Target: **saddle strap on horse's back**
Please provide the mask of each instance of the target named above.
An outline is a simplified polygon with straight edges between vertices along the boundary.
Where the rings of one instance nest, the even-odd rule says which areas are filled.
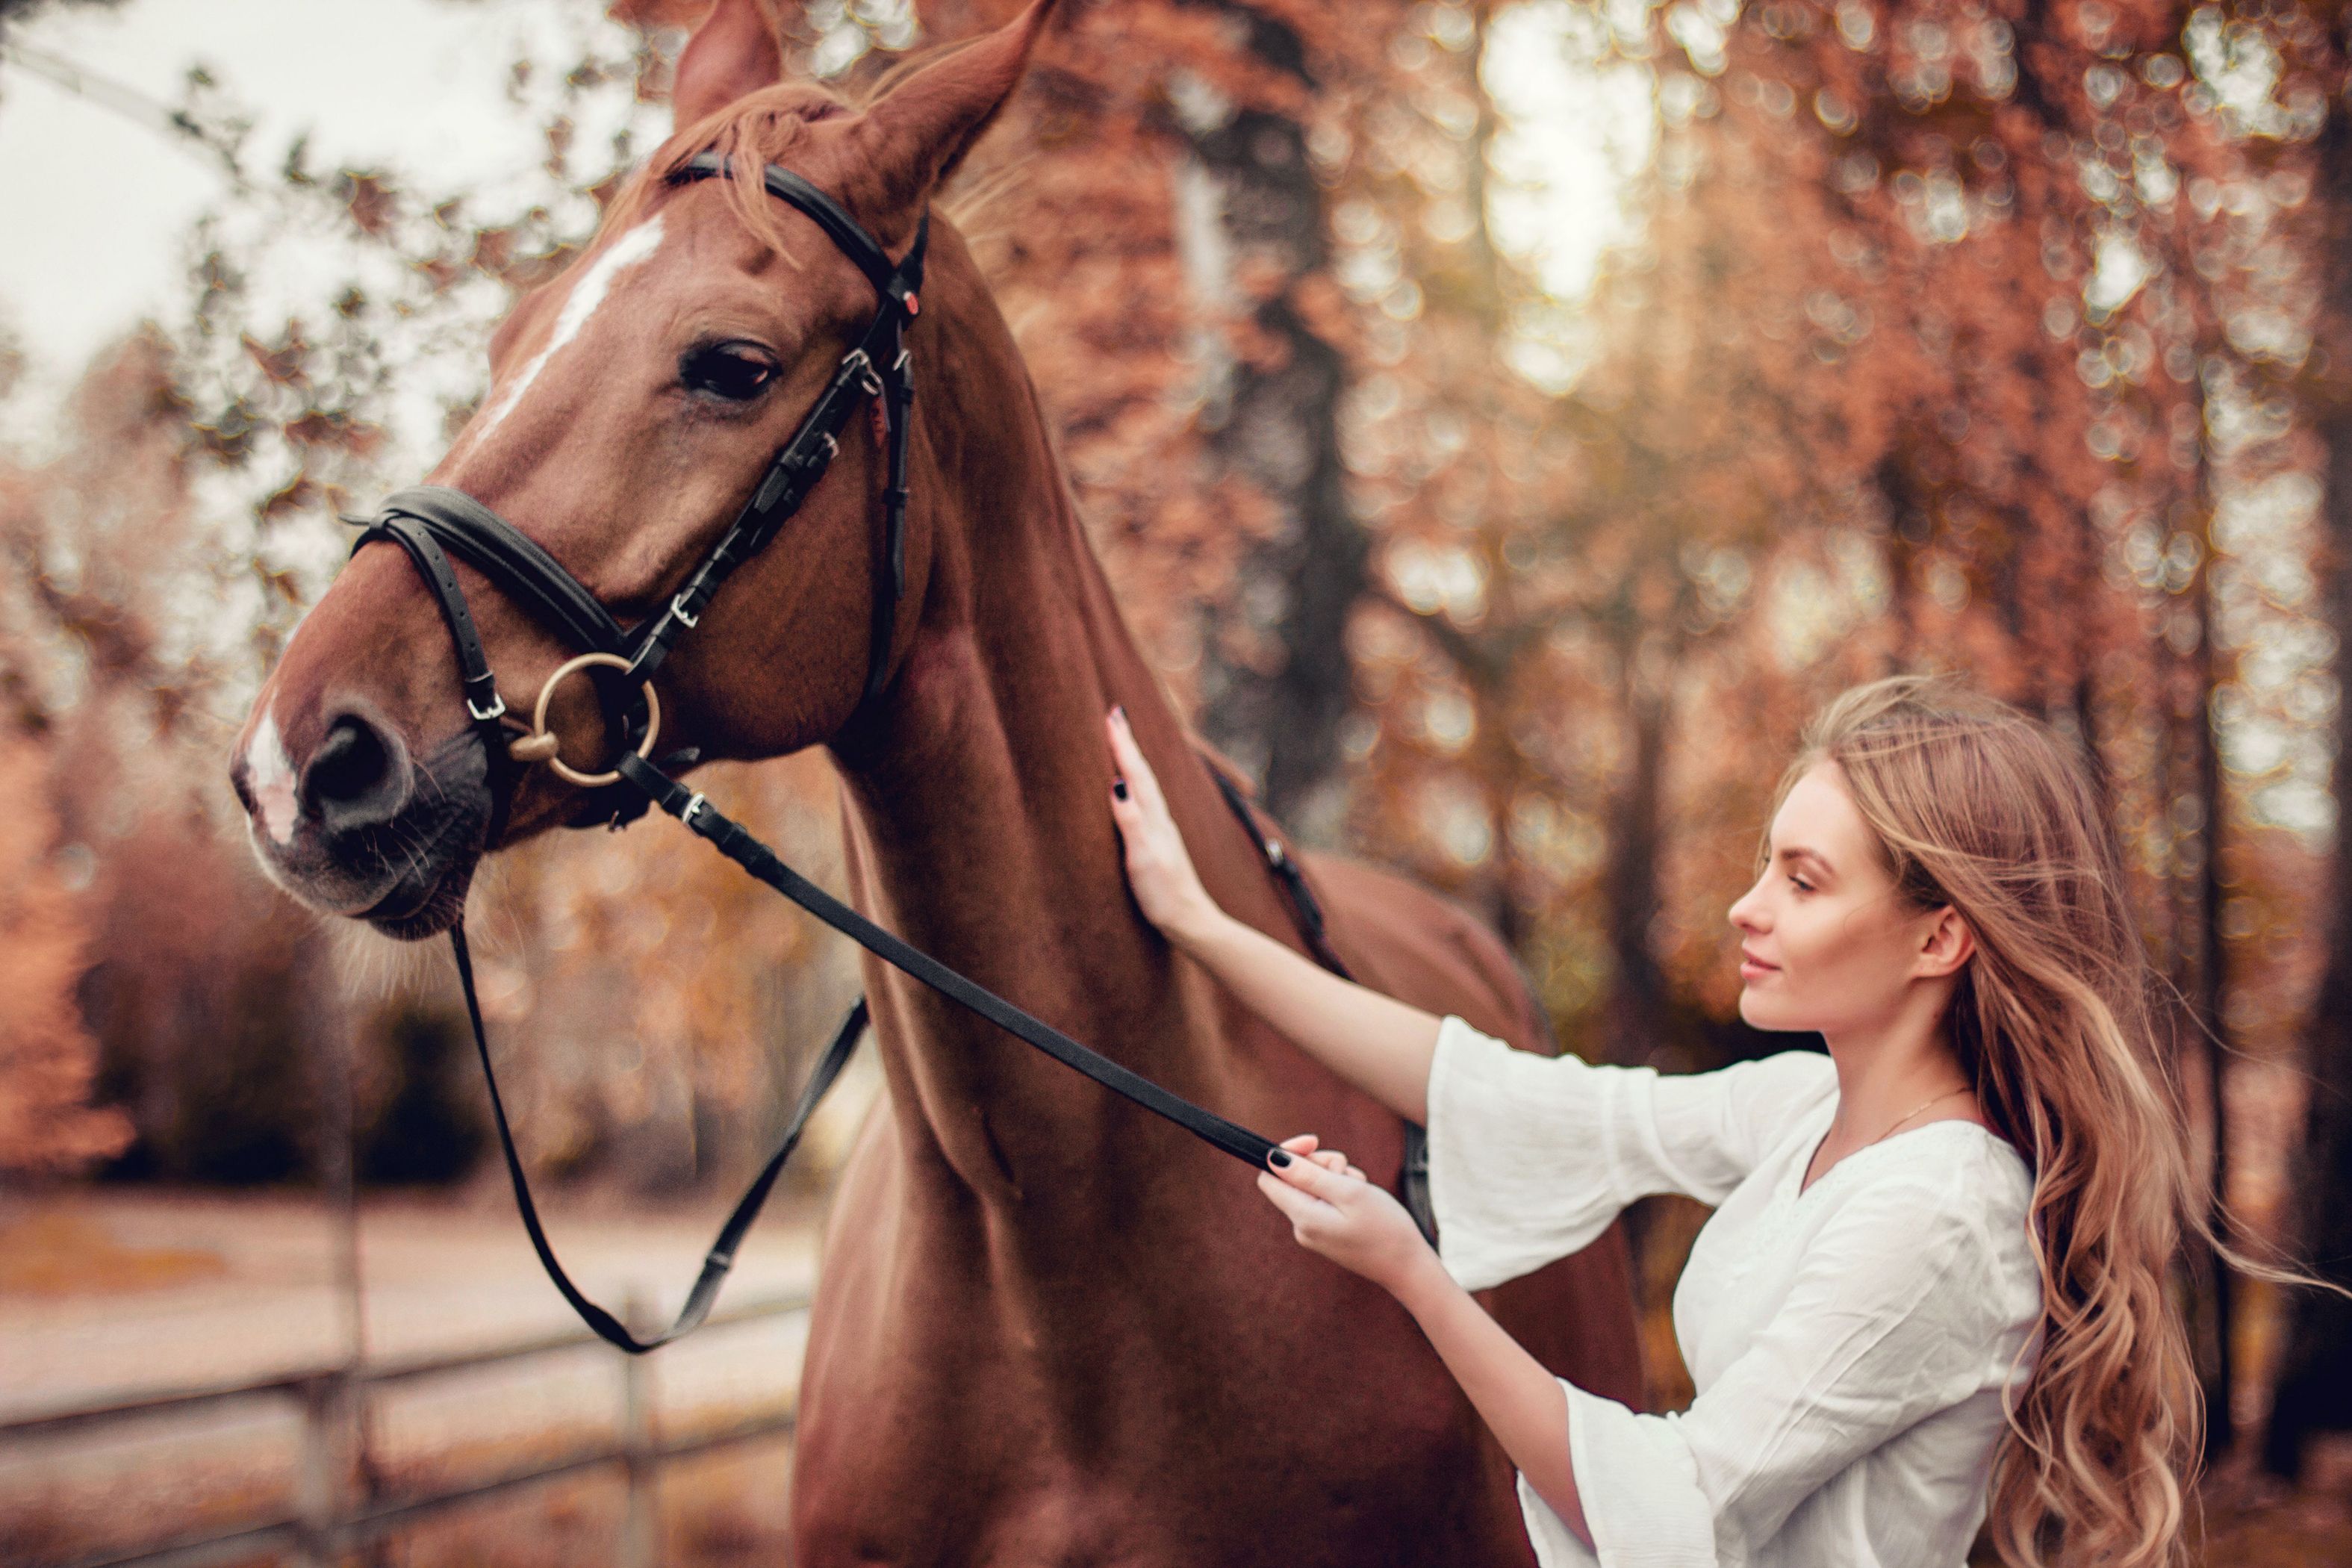
[[[1281,881],[1304,941],[1318,962],[1344,979],[1356,979],[1329,942],[1324,915],[1302,868],[1278,838],[1260,833],[1249,802],[1237,785],[1215,764],[1208,767],[1230,809],[1262,851],[1266,863]],[[1405,1121],[1404,1146],[1397,1194],[1433,1248],[1440,1237],[1430,1191],[1427,1133],[1421,1122]]]

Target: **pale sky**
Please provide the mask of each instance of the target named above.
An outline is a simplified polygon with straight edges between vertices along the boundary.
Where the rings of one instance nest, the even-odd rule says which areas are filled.
[[[392,166],[426,176],[428,188],[450,188],[532,165],[542,153],[533,129],[504,106],[506,69],[528,39],[576,37],[600,22],[593,5],[568,0],[370,0],[363,5],[300,0],[131,0],[116,9],[50,9],[7,36],[169,103],[178,100],[186,67],[202,60],[236,100],[263,112],[251,142],[258,178],[296,132],[312,132],[318,166]],[[226,177],[205,154],[71,93],[0,55],[0,209],[17,216],[0,245],[0,319],[21,338],[43,381],[71,374],[99,347],[182,293],[183,240],[194,218],[226,191]]]

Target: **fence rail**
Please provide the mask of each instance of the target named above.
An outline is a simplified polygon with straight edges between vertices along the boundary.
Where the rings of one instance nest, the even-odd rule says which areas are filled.
[[[617,1439],[559,1459],[483,1479],[383,1501],[354,1497],[355,1440],[371,1389],[533,1358],[604,1342],[583,1329],[446,1354],[404,1358],[361,1367],[324,1366],[258,1379],[190,1386],[104,1403],[43,1411],[0,1421],[0,1442],[59,1436],[104,1426],[160,1416],[181,1416],[211,1406],[273,1397],[299,1402],[303,1423],[294,1510],[219,1531],[70,1560],[68,1568],[195,1568],[272,1550],[290,1552],[298,1563],[322,1566],[444,1511],[612,1466],[622,1467],[628,1487],[626,1512],[615,1555],[619,1568],[651,1568],[659,1552],[654,1480],[664,1464],[732,1445],[792,1433],[796,1413],[789,1407],[667,1442],[657,1437],[649,1357],[621,1355],[622,1408]],[[782,1317],[806,1310],[808,1297],[797,1294],[747,1302],[712,1312],[706,1329]]]

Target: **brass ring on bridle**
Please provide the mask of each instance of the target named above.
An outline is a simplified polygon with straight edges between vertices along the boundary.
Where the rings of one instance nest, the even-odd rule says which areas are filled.
[[[627,671],[631,661],[616,654],[598,651],[579,655],[558,667],[546,679],[533,707],[531,733],[515,741],[509,752],[522,762],[543,761],[561,778],[582,787],[597,787],[617,782],[622,777],[617,770],[588,774],[567,764],[558,753],[556,738],[547,726],[547,713],[552,693],[566,678],[588,667],[604,667]],[[661,710],[657,696],[649,681],[642,688],[647,705],[646,731],[635,753],[641,759],[649,758],[660,729]]]

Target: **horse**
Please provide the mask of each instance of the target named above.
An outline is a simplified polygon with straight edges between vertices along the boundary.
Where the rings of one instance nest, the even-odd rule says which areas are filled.
[[[1408,1316],[1385,1293],[1299,1248],[1244,1170],[866,954],[863,970],[886,1089],[853,1142],[824,1226],[792,1461],[792,1547],[799,1563],[1531,1563],[1507,1459]],[[1248,1127],[1316,1132],[1394,1186],[1404,1127],[1248,1013],[1144,921],[1126,889],[1101,715],[1123,703],[1211,892],[1226,910],[1296,945],[1294,915],[1133,638],[1087,541],[1036,391],[980,269],[950,220],[931,215],[928,273],[905,340],[922,384],[906,462],[905,611],[875,647],[874,523],[886,437],[854,421],[801,511],[720,590],[656,678],[665,740],[708,759],[766,759],[823,745],[838,773],[849,897],[856,910],[1119,1062]],[[874,306],[873,286],[815,225],[748,180],[667,178],[700,153],[785,166],[830,195],[896,258],[911,245],[930,200],[1018,84],[1053,0],[991,33],[901,66],[862,102],[785,74],[772,21],[753,0],[718,0],[677,66],[673,134],[613,201],[596,237],[562,274],[520,298],[489,341],[490,390],[431,473],[521,526],[622,620],[656,614],[737,510]],[[606,821],[610,797],[537,768],[502,772],[467,710],[435,600],[397,551],[360,550],[292,635],[233,747],[230,773],[264,869],[300,902],[412,941],[452,927],[481,857],[552,828]],[[1328,911],[1328,942],[1363,983],[1517,1042],[1549,1045],[1549,1027],[1507,947],[1464,908],[1398,876],[1334,854],[1297,856]],[[1632,1404],[1643,1394],[1625,1247],[1618,1233],[1481,1299],[1555,1373]],[[577,650],[461,562],[482,645],[527,692]],[[624,732],[583,681],[555,690],[548,727],[583,766]]]

